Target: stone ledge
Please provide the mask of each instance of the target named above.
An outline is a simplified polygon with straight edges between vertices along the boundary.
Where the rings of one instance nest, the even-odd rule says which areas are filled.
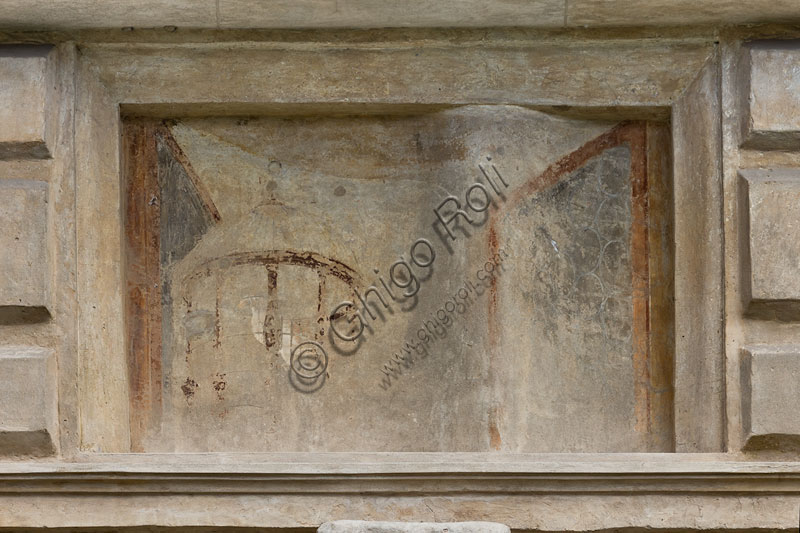
[[[404,489],[401,483],[392,493],[363,494],[355,483],[345,492],[330,492],[321,479],[315,489],[305,494],[292,493],[290,485],[280,492],[264,494],[250,492],[235,494],[222,491],[224,479],[207,480],[205,492],[164,493],[154,486],[148,491],[112,493],[96,489],[91,493],[57,479],[51,485],[63,485],[59,493],[35,491],[0,492],[0,526],[16,532],[21,528],[73,528],[83,531],[105,528],[115,531],[167,531],[171,528],[219,528],[234,528],[238,531],[312,531],[324,522],[356,516],[377,520],[425,521],[435,519],[442,521],[496,521],[522,531],[727,531],[739,533],[746,531],[797,531],[797,512],[800,493],[787,491],[753,492],[743,487],[725,492],[693,491],[681,487],[681,479],[672,480],[676,491],[667,494],[636,490],[603,494],[523,493],[513,492],[497,495],[462,490],[445,494],[422,494]],[[119,487],[135,488],[138,479],[119,474],[114,477],[113,484]],[[86,478],[86,486],[92,487],[92,478]],[[161,479],[169,484],[169,475]],[[778,473],[769,476],[778,479]]]
[[[392,460],[392,454],[108,454],[84,453],[78,462],[34,463],[0,463],[0,493],[24,493],[144,494],[148,493],[171,494],[207,493],[220,494],[358,494],[375,496],[391,493],[405,493],[444,496],[449,494],[540,495],[547,493],[576,494],[625,494],[643,492],[665,494],[690,493],[722,495],[740,493],[779,493],[800,495],[800,462],[756,462],[730,459],[728,454],[582,454],[583,461],[564,457],[558,461],[548,454],[496,454],[493,460],[489,454],[405,454],[402,460]],[[407,456],[422,456],[415,461]]]
[[[318,529],[318,533],[510,533],[509,527],[501,524],[486,522],[469,522],[447,523],[418,522],[414,523],[406,522],[383,522],[342,520],[322,524]]]
[[[303,454],[221,454],[129,454],[115,455],[84,453],[78,463],[44,462],[0,463],[0,523],[7,528],[50,527],[142,532],[134,528],[159,526],[172,528],[235,527],[240,531],[300,528],[311,531],[322,523],[356,516],[376,520],[430,521],[495,521],[526,531],[664,530],[738,532],[754,528],[797,532],[797,505],[800,500],[800,463],[732,461],[726,454],[581,454],[578,458],[555,454]]]
[[[13,0],[6,2],[0,15],[0,29],[40,29],[138,28],[276,29],[455,27],[521,27],[536,28],[746,24],[767,22],[788,23],[800,20],[800,10],[794,0],[760,0],[744,3],[737,0],[718,0],[699,4],[688,0],[574,0],[505,0],[501,2],[483,2],[476,0],[445,1],[415,0],[399,3],[364,0],[280,0],[267,3],[257,0],[145,0],[135,3],[124,0],[107,0],[99,10],[94,0]]]

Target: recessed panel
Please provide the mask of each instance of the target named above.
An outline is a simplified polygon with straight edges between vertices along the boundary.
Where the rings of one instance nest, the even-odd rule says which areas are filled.
[[[668,140],[664,125],[641,122],[614,123],[569,119],[511,106],[470,106],[416,115],[231,118],[193,118],[164,121],[131,119],[125,125],[125,231],[127,242],[127,308],[132,438],[134,451],[512,451],[517,452],[672,451],[671,239]]]

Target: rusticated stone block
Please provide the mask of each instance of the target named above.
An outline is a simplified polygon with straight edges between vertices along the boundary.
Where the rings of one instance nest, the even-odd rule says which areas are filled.
[[[779,169],[775,170],[741,170],[741,201],[745,223],[743,231],[743,245],[749,253],[745,253],[743,290],[750,314],[757,317],[784,320],[795,320],[800,315],[800,209],[800,170]]]
[[[0,222],[0,251],[0,273],[0,324],[36,321],[44,319],[49,315],[48,308],[50,292],[49,287],[47,240],[47,183],[33,180],[0,180]]]
[[[16,159],[45,158],[49,157],[53,140],[55,115],[49,107],[54,97],[54,81],[49,58],[51,46],[28,46],[10,45],[0,47],[0,125],[0,159]]]
[[[742,372],[743,422],[747,440],[746,449],[768,449],[795,450],[800,449],[800,344],[786,346],[755,346],[744,349]]]
[[[354,521],[344,520],[325,523],[318,529],[318,533],[510,533],[510,528],[502,524],[483,522],[437,523],[372,522],[368,521]]]
[[[55,440],[57,420],[56,362],[52,351],[43,348],[23,346],[0,346],[0,373],[3,377],[3,385],[0,389],[0,455],[28,455],[39,456],[51,454],[55,451]]]
[[[763,41],[754,43],[744,49],[740,67],[741,95],[743,101],[742,126],[742,138],[744,147],[760,149],[800,149],[800,41]]]

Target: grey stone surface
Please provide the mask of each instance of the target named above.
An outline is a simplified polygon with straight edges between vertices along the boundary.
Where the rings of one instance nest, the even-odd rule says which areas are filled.
[[[722,316],[720,296],[736,292],[739,260],[723,259],[713,251],[738,249],[739,224],[735,217],[736,168],[723,187],[714,173],[722,164],[750,168],[800,165],[796,152],[772,152],[745,165],[737,147],[719,155],[719,127],[731,124],[729,102],[719,106],[719,64],[711,58],[706,74],[696,77],[707,46],[725,53],[739,45],[726,33],[690,34],[658,29],[655,38],[633,39],[609,29],[612,41],[587,43],[580,32],[548,36],[546,47],[535,43],[540,36],[531,31],[523,44],[500,42],[494,29],[462,46],[457,33],[442,32],[442,41],[402,40],[393,51],[387,42],[262,44],[269,52],[239,43],[193,45],[183,31],[122,32],[118,29],[103,35],[135,43],[64,46],[78,57],[79,68],[65,64],[62,81],[79,94],[62,102],[77,109],[73,128],[69,113],[62,114],[64,147],[54,155],[51,194],[52,231],[68,236],[51,260],[57,317],[46,324],[0,327],[0,345],[50,345],[58,354],[61,377],[61,456],[51,461],[5,461],[0,471],[0,522],[6,530],[51,527],[63,530],[216,529],[255,528],[311,530],[324,521],[352,517],[374,520],[486,520],[506,523],[518,531],[609,531],[613,529],[705,531],[787,530],[796,527],[800,474],[796,453],[781,464],[762,454],[648,454],[532,455],[506,454],[376,454],[371,463],[355,453],[344,459],[340,454],[101,454],[92,452],[127,451],[127,373],[122,357],[124,330],[118,304],[124,281],[120,266],[120,208],[117,123],[120,109],[155,113],[191,111],[197,116],[220,110],[250,115],[276,111],[268,102],[279,102],[316,103],[321,111],[343,102],[420,103],[520,102],[538,106],[569,105],[573,117],[605,105],[608,119],[672,106],[679,227],[676,231],[679,325],[676,439],[677,451],[739,450],[729,428],[740,425],[740,394],[728,385],[740,379],[737,339],[733,340],[731,324],[742,312],[727,299]],[[741,329],[745,342],[798,343],[798,327],[762,320],[748,320]],[[25,161],[40,164],[42,174],[11,175],[9,161],[2,161],[0,178],[45,179],[48,161]],[[640,6],[603,2],[622,21]],[[298,416],[321,411],[312,394]],[[353,186],[342,196],[330,188],[333,202],[353,198]],[[252,416],[236,428],[244,435],[255,425]],[[49,13],[63,20],[72,14],[51,5]],[[377,421],[395,425],[394,413],[381,412]],[[792,401],[772,383],[774,401]],[[143,35],[165,39],[161,45],[141,43]],[[722,338],[730,351],[720,367]],[[2,32],[0,39],[21,38],[19,33]],[[710,7],[682,12],[697,17]],[[135,8],[148,17],[148,1]],[[723,412],[714,398],[728,398]],[[554,427],[563,424],[556,415],[548,422]],[[770,29],[774,35],[790,36],[788,31]],[[715,229],[725,221],[725,238]],[[77,198],[71,196],[70,184],[76,184]],[[743,12],[728,3],[735,17]]]
[[[722,203],[720,165],[720,105],[717,92],[720,83],[718,67],[710,61],[673,107],[672,125],[674,169],[675,263],[675,447],[677,452],[708,452],[724,450],[724,361],[722,356],[724,343],[722,324],[724,311],[723,290],[723,223],[719,215]]]
[[[510,527],[501,524],[486,522],[434,523],[377,522],[343,520],[325,523],[318,529],[318,533],[510,533]]]
[[[771,170],[744,170],[740,172],[742,179],[742,206],[746,215],[744,238],[749,254],[745,261],[745,298],[749,304],[750,312],[764,318],[774,318],[785,320],[796,318],[800,313],[800,240],[800,171],[789,169]]]
[[[219,18],[217,22],[221,28],[262,27],[368,27],[372,26],[393,27],[416,27],[435,26],[446,21],[448,25],[464,27],[523,25],[533,25],[541,27],[563,27],[565,6],[564,0],[506,0],[502,2],[482,2],[474,0],[460,0],[457,7],[441,1],[431,0],[407,0],[401,3],[385,2],[377,3],[372,0],[351,0],[334,2],[314,0],[274,0],[268,3],[257,0],[225,0],[219,4]]]
[[[92,134],[84,136],[78,144],[79,163],[86,172],[79,173],[79,219],[78,230],[80,261],[86,274],[79,277],[81,298],[81,352],[90,354],[82,360],[92,370],[83,373],[86,392],[81,392],[84,402],[81,411],[84,421],[81,437],[87,448],[94,449],[94,443],[105,441],[122,425],[118,421],[128,419],[126,412],[128,397],[125,386],[116,386],[124,372],[125,361],[118,346],[116,318],[123,315],[114,308],[115,300],[108,295],[118,286],[108,265],[114,265],[120,253],[112,230],[119,228],[119,221],[114,218],[119,195],[108,175],[115,174],[118,155],[108,128],[113,102],[123,102],[127,111],[163,112],[178,113],[189,109],[196,118],[216,113],[256,114],[335,113],[349,109],[358,114],[365,109],[370,113],[382,110],[393,113],[400,111],[424,114],[437,108],[396,106],[397,102],[412,102],[416,105],[429,102],[459,103],[484,100],[540,103],[555,102],[585,106],[622,105],[636,101],[638,106],[667,106],[683,90],[705,60],[710,49],[704,44],[636,43],[619,47],[613,42],[576,46],[569,44],[570,38],[560,38],[558,42],[542,47],[526,43],[498,49],[482,46],[428,47],[419,55],[404,42],[401,49],[393,44],[341,49],[331,55],[306,46],[288,51],[254,45],[238,46],[233,54],[216,45],[203,46],[201,51],[193,46],[177,47],[167,44],[156,47],[96,45],[81,48],[81,60],[91,67],[88,79],[95,73],[113,101],[108,107],[98,99],[92,113],[81,113],[79,123]],[[350,434],[336,433],[343,426],[334,418],[351,416],[350,404],[358,404],[358,415],[372,423],[361,434],[375,435],[377,427],[365,413],[370,410],[378,411],[378,420],[390,419],[397,423],[382,425],[400,435],[394,442],[384,439],[396,449],[409,449],[401,445],[410,434],[395,426],[414,423],[435,430],[423,440],[415,438],[411,444],[429,449],[458,449],[450,444],[455,438],[449,422],[443,426],[413,420],[405,406],[410,403],[425,404],[426,412],[436,417],[435,410],[445,411],[445,401],[426,402],[397,388],[401,401],[391,403],[390,413],[371,402],[348,402],[349,396],[366,386],[361,382],[349,387],[339,386],[346,392],[341,401],[345,409],[318,409],[313,405],[321,398],[309,396],[305,401],[313,400],[304,411],[309,416],[295,417],[296,422],[312,425],[310,418],[319,419],[333,430],[334,439],[309,440],[304,432],[272,432],[272,420],[265,417],[266,427],[251,424],[255,417],[246,414],[249,405],[259,405],[251,401],[235,402],[237,395],[251,390],[254,397],[262,393],[262,386],[248,388],[227,380],[223,402],[215,391],[216,372],[205,372],[206,368],[198,367],[206,384],[191,400],[200,420],[210,425],[222,438],[207,441],[218,449],[231,450],[227,442],[233,442],[239,450],[267,449],[272,450],[349,450],[339,437],[359,433],[350,420],[346,422]],[[706,134],[719,120],[712,105],[714,80],[708,80],[708,100],[696,102],[697,108],[709,111],[687,113],[692,124],[692,137],[684,141],[688,146],[715,146],[713,135]],[[441,376],[433,370],[409,385],[445,397],[446,401],[466,410],[467,403],[453,401],[454,396],[474,394],[476,387],[471,383],[452,394],[441,385]],[[469,450],[485,445],[474,438],[475,432],[464,426],[483,425],[489,415],[479,411],[473,418],[447,411],[448,418],[458,424],[455,429],[469,436]],[[535,139],[526,146],[538,148],[530,151],[527,157],[553,156],[549,162],[561,155],[560,139],[548,140],[544,146]],[[694,364],[706,364],[697,357],[686,357],[689,363],[680,370],[693,377],[690,385],[709,389],[710,396],[719,392],[705,386],[715,376],[703,375],[695,380]],[[191,152],[193,142],[179,139],[201,177],[221,162],[209,157],[209,166]],[[549,398],[538,386],[525,391],[538,395],[537,403],[545,406],[535,415],[541,418],[549,416],[548,407],[563,408],[558,400]],[[590,428],[580,427],[580,449],[611,449],[611,444],[599,443],[595,433],[585,438]],[[700,295],[693,291],[684,303],[687,308],[696,306],[697,299],[712,301],[716,285],[704,284],[708,288]],[[687,424],[694,424],[710,435],[709,424],[695,409],[683,416]],[[504,432],[510,439],[500,441],[510,449],[521,450],[511,438],[523,439],[526,434],[510,425]],[[353,197],[353,189],[346,187],[347,195],[336,196],[336,187],[329,188],[314,188],[314,194],[330,192],[335,202],[349,202]],[[334,357],[332,366],[367,364],[366,357]],[[247,180],[259,178],[248,174],[254,170],[261,173],[265,192],[270,180],[262,162],[247,169]],[[473,64],[492,65],[492,71],[515,74],[503,77],[473,72]],[[551,443],[552,434],[545,436],[534,434],[542,449],[555,449],[559,442]],[[398,350],[388,344],[373,369],[378,370],[391,353]],[[718,448],[692,438],[693,450],[710,451]],[[381,186],[375,179],[355,180],[360,188],[377,188]],[[381,76],[351,76],[352,68],[381,72]],[[455,355],[468,348],[463,343],[453,355],[457,365],[464,366],[472,361]],[[587,416],[581,403],[569,406],[570,416]],[[333,133],[336,139],[349,138],[342,135],[359,133],[354,128],[345,127]],[[686,346],[694,350],[697,335],[706,333],[694,327],[693,336],[687,336]],[[538,357],[533,363],[556,367],[562,363],[559,357],[544,361]],[[686,179],[696,182],[697,160],[693,159]],[[687,321],[704,325],[705,307]],[[693,391],[684,395],[693,405],[717,407],[714,403],[693,401]],[[238,373],[234,376],[238,381],[248,374],[241,365],[229,366]],[[231,342],[259,341],[252,335],[224,339]],[[186,378],[177,383],[179,407],[188,403],[180,389]],[[602,393],[614,404],[625,399],[608,390]],[[697,261],[708,261],[710,271],[719,265],[709,253]],[[435,173],[426,165],[413,164],[417,181],[420,171]],[[237,417],[259,431],[241,432]],[[95,394],[103,394],[109,403],[101,406],[91,400]],[[217,419],[202,410],[202,402],[216,408]],[[695,202],[692,206],[710,201],[704,196],[698,201],[693,189],[687,196]],[[196,427],[189,427],[190,432],[180,432],[179,437],[206,433]],[[604,427],[602,434],[618,440],[620,433]],[[126,445],[122,430],[114,445],[123,449]],[[457,368],[449,365],[446,369],[448,379],[458,374]],[[260,431],[277,442],[277,446],[266,445]],[[505,136],[496,136],[490,142],[504,147]],[[366,445],[366,437],[358,441],[358,450],[375,449]],[[302,151],[316,143],[301,142],[293,143]],[[346,164],[347,172],[366,167],[360,164]],[[200,439],[194,439],[190,444],[196,448],[207,445]],[[554,433],[560,425],[548,420],[548,429]],[[630,380],[619,374],[614,374],[614,383]],[[610,417],[621,417],[613,408],[605,408]],[[571,362],[562,366],[563,371],[572,371],[575,365]],[[353,373],[336,371],[334,380]],[[246,157],[233,164],[244,167],[243,161],[258,161]],[[302,449],[287,440],[287,435],[301,443]],[[333,380],[325,386],[325,391],[338,386]],[[515,372],[515,379],[524,380],[523,372]],[[286,417],[286,410],[275,409],[276,414]],[[512,177],[522,179],[528,173],[520,167],[523,173]],[[224,409],[228,403],[240,413]],[[233,219],[223,213],[223,224]],[[480,347],[473,345],[470,350],[479,354]],[[199,154],[212,155],[211,151],[201,149]],[[95,233],[98,227],[104,232],[102,238]],[[257,156],[266,155],[255,145]],[[357,106],[349,107],[345,102],[359,102]],[[691,247],[686,254],[698,257]],[[254,365],[254,360],[246,359],[243,364]],[[593,386],[601,384],[604,379],[595,379]],[[218,80],[214,85],[205,82],[212,78]],[[597,396],[589,400],[602,405]],[[192,350],[207,348],[193,344]],[[221,315],[222,320],[228,320],[232,315]],[[226,172],[226,180],[236,177]],[[364,267],[384,267],[373,263]],[[183,360],[177,358],[177,365],[184,365]],[[112,413],[111,405],[121,408]],[[713,168],[713,161],[708,160],[708,168]],[[271,83],[261,83],[261,79],[269,79]],[[715,212],[712,208],[708,217],[713,217]],[[496,415],[506,418],[508,412]],[[709,235],[711,242],[720,241]],[[199,384],[198,376],[190,376]],[[712,183],[707,190],[716,190]],[[189,330],[198,324],[192,321]],[[285,382],[285,373],[278,378]],[[205,140],[212,144],[213,136]],[[222,291],[226,298],[232,294]],[[577,393],[589,396],[584,390]],[[366,138],[357,142],[364,145]],[[409,155],[417,157],[412,150]]]
[[[132,28],[175,26],[179,27],[206,28],[216,26],[215,8],[220,3],[213,0],[143,0],[135,3],[125,0],[105,0],[99,10],[96,0],[54,0],[44,3],[21,0],[11,0],[4,3],[0,18],[0,27],[26,29],[104,28]]]
[[[49,274],[47,244],[47,183],[42,181],[8,179],[0,181],[0,248],[0,273],[0,323],[15,323],[46,319],[49,296]]]
[[[800,145],[800,48],[796,41],[771,41],[753,45],[744,49],[742,59],[743,70],[741,79],[745,112],[743,114],[743,139],[745,147],[764,149],[797,149]]]
[[[800,344],[786,346],[753,346],[745,349],[742,374],[743,408],[743,424],[748,440],[746,444],[748,449],[771,449],[800,450]]]
[[[0,374],[3,378],[3,387],[0,387],[0,456],[9,455],[29,455],[38,456],[52,454],[55,450],[55,438],[57,423],[56,362],[52,351],[38,347],[20,346],[0,346]]]
[[[50,46],[29,46],[7,45],[0,47],[0,125],[0,159],[19,158],[44,158],[50,155],[48,144],[52,144],[52,128],[50,123],[55,117],[47,105],[51,97],[52,75],[48,66],[48,56],[51,50]]]
[[[135,3],[124,0],[105,0],[99,10],[93,0],[51,0],[47,2],[26,0],[6,0],[0,13],[0,27],[33,29],[46,28],[64,29],[81,28],[160,28],[166,26],[186,28],[367,28],[402,27],[487,27],[510,26],[544,27],[655,26],[773,22],[789,23],[799,20],[795,0],[717,0],[700,3],[687,0],[507,0],[491,2],[472,0],[406,0],[402,2],[381,2],[372,0],[146,0]]]
[[[604,26],[641,26],[726,23],[730,24],[752,22],[789,22],[800,18],[800,11],[795,0],[770,0],[766,2],[757,1],[721,0],[698,2],[687,0],[568,0],[567,5],[567,25]]]

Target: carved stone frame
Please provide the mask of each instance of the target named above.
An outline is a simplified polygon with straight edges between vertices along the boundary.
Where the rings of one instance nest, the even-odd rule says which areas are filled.
[[[800,469],[794,464],[739,462],[726,452],[723,198],[721,125],[722,59],[715,38],[624,40],[599,36],[583,41],[567,34],[538,39],[510,30],[491,34],[469,30],[451,34],[390,32],[325,34],[269,33],[252,43],[63,43],[57,49],[74,132],[58,153],[71,160],[75,184],[65,172],[60,195],[68,197],[74,184],[74,210],[62,213],[75,227],[74,257],[63,261],[76,271],[75,313],[59,355],[61,463],[13,463],[0,474],[0,491],[17,510],[15,527],[55,527],[218,526],[310,528],[328,519],[493,520],[521,529],[586,530],[620,527],[765,527],[740,509],[742,498],[761,508],[767,519],[794,509],[800,493]],[[329,112],[367,113],[473,104],[513,104],[579,116],[613,118],[670,118],[672,126],[675,240],[675,454],[193,454],[157,455],[129,453],[125,352],[120,167],[121,112],[155,117],[170,114],[269,114]],[[30,514],[43,497],[58,512]],[[703,517],[701,505],[714,500],[715,511]]]

